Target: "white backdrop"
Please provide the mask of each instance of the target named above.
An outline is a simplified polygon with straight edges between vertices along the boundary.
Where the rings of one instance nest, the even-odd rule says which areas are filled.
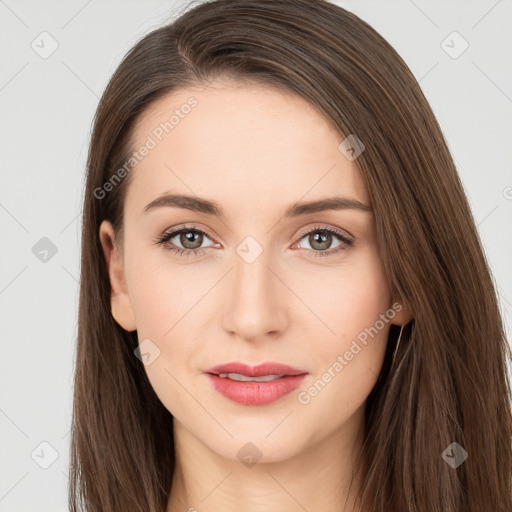
[[[1,162],[0,215],[2,234],[0,276],[1,336],[0,379],[0,512],[67,510],[67,478],[73,366],[77,320],[80,249],[80,215],[85,163],[92,119],[99,98],[109,78],[127,50],[143,35],[165,22],[184,7],[181,1],[123,1],[75,0],[67,2],[0,0],[0,136]],[[335,2],[362,17],[395,47],[417,78],[444,131],[468,195],[496,282],[509,336],[512,310],[512,171],[511,167],[512,109],[512,0],[430,1],[425,0],[373,1],[360,0]]]

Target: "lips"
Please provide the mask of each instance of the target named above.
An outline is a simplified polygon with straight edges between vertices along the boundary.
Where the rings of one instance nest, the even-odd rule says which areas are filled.
[[[230,400],[240,404],[253,406],[269,404],[286,396],[299,387],[309,372],[278,363],[266,363],[253,367],[240,363],[229,363],[211,368],[205,373],[216,390]],[[240,381],[240,375],[249,378],[262,378],[267,375],[271,380],[265,381]]]
[[[248,377],[257,377],[269,375],[290,376],[295,376],[308,373],[307,371],[294,368],[290,366],[272,362],[268,363],[264,363],[257,366],[252,367],[243,363],[236,362],[216,366],[209,369],[204,373],[215,375],[234,373],[244,375]]]

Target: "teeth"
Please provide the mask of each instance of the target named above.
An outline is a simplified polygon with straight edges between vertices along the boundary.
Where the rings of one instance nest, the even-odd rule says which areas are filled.
[[[272,381],[285,376],[281,375],[270,375],[255,377],[249,377],[241,374],[233,373],[221,373],[218,377],[224,378],[228,378],[232,380],[240,381],[245,382],[252,382],[250,381],[259,382],[263,382]]]

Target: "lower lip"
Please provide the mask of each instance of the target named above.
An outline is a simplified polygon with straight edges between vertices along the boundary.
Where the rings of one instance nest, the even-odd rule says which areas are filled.
[[[216,390],[232,401],[245,405],[263,405],[271,403],[287,395],[299,387],[307,374],[303,374],[295,376],[288,376],[277,379],[273,381],[263,382],[242,382],[216,376],[218,375],[207,374]]]

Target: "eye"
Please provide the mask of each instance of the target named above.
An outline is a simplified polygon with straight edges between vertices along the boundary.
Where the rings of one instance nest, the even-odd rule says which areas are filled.
[[[205,238],[209,238],[205,232],[193,226],[186,226],[163,234],[163,235],[156,240],[156,243],[162,245],[164,249],[180,255],[191,256],[199,256],[205,251],[201,246]],[[181,247],[177,245],[181,243]]]
[[[301,234],[301,240],[307,237],[306,241],[310,244],[311,249],[308,250],[308,257],[322,257],[335,255],[349,247],[353,244],[353,240],[348,235],[336,228],[332,228],[323,226],[315,225],[313,228]],[[339,242],[335,250],[326,251],[333,245],[333,238],[338,240]],[[297,243],[296,247],[300,247]]]
[[[291,247],[304,248],[299,245],[301,240],[307,237],[307,241],[311,248],[307,250],[308,257],[321,257],[335,255],[349,247],[353,244],[353,239],[342,231],[336,228],[315,225],[314,227],[302,233],[299,241]],[[204,253],[206,247],[219,246],[214,243],[211,246],[201,247],[205,238],[209,239],[208,235],[202,230],[193,225],[181,227],[165,233],[156,239],[156,243],[163,246],[164,249],[181,256],[199,256]],[[338,245],[336,245],[334,250],[329,250],[333,243],[333,239],[338,241]]]

